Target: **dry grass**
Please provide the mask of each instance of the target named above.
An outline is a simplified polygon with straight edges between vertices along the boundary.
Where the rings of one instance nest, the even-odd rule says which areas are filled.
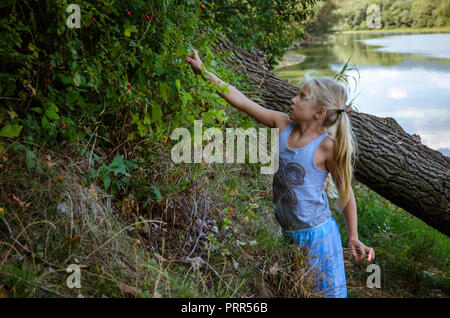
[[[9,224],[16,240],[28,248],[28,252],[10,245],[11,238],[3,226],[1,239],[3,244],[0,267],[7,264],[12,266],[21,258],[25,263],[31,259],[32,280],[45,282],[46,287],[62,290],[69,295],[73,295],[73,291],[64,287],[65,270],[68,265],[74,263],[82,266],[82,272],[92,276],[95,280],[108,281],[111,286],[118,285],[123,281],[134,281],[139,280],[137,264],[145,262],[144,254],[137,251],[136,241],[126,233],[133,225],[125,225],[119,216],[120,212],[113,203],[113,198],[93,183],[88,188],[79,176],[67,169],[67,163],[58,156],[45,153],[38,153],[35,168],[30,169],[26,167],[23,152],[19,149],[8,151],[9,157],[0,174],[0,197],[6,204],[5,224]],[[21,201],[30,205],[25,209],[20,209],[17,203],[7,199],[11,193]],[[93,291],[86,288],[88,293]]]
[[[5,222],[11,227],[12,237],[3,223],[0,229],[0,273],[2,288],[11,297],[39,297],[52,295],[74,297],[80,293],[86,297],[230,297],[320,297],[314,291],[303,257],[296,249],[281,242],[271,213],[270,184],[267,176],[259,175],[259,167],[242,165],[237,168],[224,165],[173,165],[167,151],[162,145],[150,144],[146,146],[156,160],[147,160],[135,174],[126,194],[109,195],[97,181],[87,186],[81,175],[89,165],[89,153],[80,156],[66,148],[56,153],[42,148],[36,152],[35,167],[27,168],[21,144],[16,144],[16,149],[8,148],[8,160],[4,162],[0,175],[0,190],[1,206],[6,209]],[[76,263],[82,266],[82,290],[70,289],[66,287],[67,265]],[[9,192],[21,202],[30,205],[22,210],[16,201],[9,200]],[[162,197],[157,199],[152,196],[154,186],[160,189]],[[256,214],[248,215],[249,203]],[[21,249],[12,239],[23,245],[28,251]],[[244,248],[235,242],[246,242]],[[128,149],[140,149],[134,145]],[[254,241],[258,243],[253,246],[249,243]]]

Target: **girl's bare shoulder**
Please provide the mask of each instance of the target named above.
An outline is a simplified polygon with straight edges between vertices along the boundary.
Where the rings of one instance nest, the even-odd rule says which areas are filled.
[[[323,140],[320,145],[321,150],[325,155],[325,161],[333,160],[334,156],[333,157],[334,151],[335,141],[332,137],[328,136],[326,136]]]

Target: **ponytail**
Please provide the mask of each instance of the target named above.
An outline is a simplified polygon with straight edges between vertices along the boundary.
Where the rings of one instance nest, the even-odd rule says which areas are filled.
[[[353,167],[355,164],[355,160],[357,151],[357,147],[348,112],[344,110],[338,117],[333,134],[329,134],[334,137],[336,141],[334,145],[334,159],[336,175],[337,180],[336,181],[340,187],[339,192],[337,191],[337,187],[333,182],[331,174],[328,175],[326,182],[326,187],[327,194],[334,198],[339,197],[335,204],[338,209],[343,210],[347,204],[350,197],[351,184],[353,173]]]

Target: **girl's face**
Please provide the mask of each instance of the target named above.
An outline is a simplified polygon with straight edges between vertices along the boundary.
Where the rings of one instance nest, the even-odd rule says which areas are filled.
[[[314,114],[316,114],[318,110],[315,110],[315,102],[312,96],[311,96],[309,88],[303,88],[298,95],[291,99],[291,103],[292,103],[290,107],[289,114],[290,119],[296,121],[296,120],[301,121],[308,121],[314,119]]]

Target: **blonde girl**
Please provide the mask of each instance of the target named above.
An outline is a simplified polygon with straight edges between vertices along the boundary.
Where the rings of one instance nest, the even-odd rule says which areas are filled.
[[[353,110],[347,104],[348,92],[343,84],[327,77],[317,78],[305,78],[301,84],[299,94],[291,99],[289,115],[263,107],[249,99],[236,89],[205,69],[195,48],[186,60],[195,72],[216,85],[228,87],[229,94],[224,92],[218,93],[233,106],[251,116],[257,121],[271,128],[279,128],[279,168],[273,178],[273,199],[275,207],[275,216],[281,227],[284,238],[305,248],[310,256],[309,266],[322,274],[316,282],[320,290],[328,297],[347,297],[347,293],[342,245],[338,226],[329,209],[327,194],[339,198],[336,202],[338,208],[342,210],[348,230],[348,245],[354,259],[359,262],[367,255],[369,263],[375,256],[374,250],[358,240],[356,203],[351,186],[353,160],[356,148],[348,114]]]

